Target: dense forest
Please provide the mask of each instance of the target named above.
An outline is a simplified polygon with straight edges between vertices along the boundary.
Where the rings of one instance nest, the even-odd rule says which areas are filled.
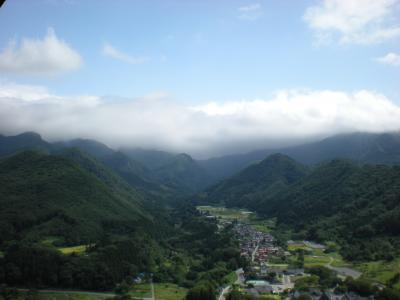
[[[150,193],[145,193],[129,184],[120,176],[94,158],[78,149],[73,148],[60,151],[55,155],[40,151],[25,151],[3,158],[0,163],[0,202],[1,206],[0,227],[0,282],[13,286],[41,288],[50,287],[95,290],[112,290],[124,283],[129,283],[141,273],[157,282],[171,282],[193,289],[193,293],[207,287],[214,291],[223,281],[227,274],[245,263],[240,257],[236,243],[230,230],[218,231],[215,221],[204,219],[190,203],[172,207],[167,205]],[[83,254],[64,254],[59,249],[64,246],[87,245]]]

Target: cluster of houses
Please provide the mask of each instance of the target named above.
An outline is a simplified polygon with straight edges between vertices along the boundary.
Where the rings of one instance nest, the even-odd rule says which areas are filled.
[[[270,294],[285,294],[284,300],[301,299],[305,298],[316,300],[322,299],[337,300],[366,300],[373,299],[373,297],[362,297],[352,292],[341,294],[335,294],[332,289],[328,290],[323,290],[316,288],[312,288],[308,291],[301,292],[294,289],[294,281],[301,276],[310,276],[305,273],[303,268],[295,268],[288,266],[282,267],[282,265],[270,263],[274,258],[291,255],[291,253],[278,246],[274,238],[270,233],[260,231],[250,224],[237,219],[233,220],[213,216],[205,214],[207,218],[216,220],[220,229],[233,225],[233,229],[239,242],[241,255],[247,259],[250,263],[250,268],[240,272],[237,271],[238,278],[237,282],[246,293],[253,296],[259,297]],[[309,241],[303,241],[304,245],[310,248],[319,249],[325,249],[324,245],[319,244]],[[288,241],[288,245],[296,243],[292,241]]]

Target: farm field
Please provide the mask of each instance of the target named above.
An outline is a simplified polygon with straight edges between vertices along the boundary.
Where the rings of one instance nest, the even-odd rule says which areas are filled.
[[[155,294],[155,300],[184,300],[187,293],[187,289],[178,286],[174,284],[166,283],[156,283],[158,284],[154,284]]]
[[[58,248],[58,250],[62,253],[67,255],[73,253],[77,254],[81,254],[85,252],[87,247],[87,245],[76,245],[78,246],[66,247]]]
[[[400,257],[390,262],[380,261],[364,263],[355,265],[355,269],[356,269],[363,273],[362,278],[369,280],[378,282],[384,284],[386,283],[398,273],[400,273]],[[397,287],[400,288],[400,285]]]
[[[152,296],[151,293],[151,287],[150,283],[142,283],[138,284],[134,284],[134,286],[129,290],[128,294],[133,297],[142,298],[147,298]]]

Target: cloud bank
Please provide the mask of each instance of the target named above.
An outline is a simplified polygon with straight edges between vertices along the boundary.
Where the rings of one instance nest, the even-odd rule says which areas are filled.
[[[13,74],[34,75],[53,75],[78,69],[83,63],[81,56],[65,42],[57,37],[55,31],[50,27],[46,35],[43,39],[35,39],[23,38],[19,46],[15,41],[11,41],[5,49],[0,54],[0,72]]]
[[[306,11],[303,17],[315,34],[318,43],[325,43],[337,40],[340,43],[345,43],[368,44],[377,43],[400,37],[400,20],[398,17],[400,0],[324,0],[319,4],[309,7]]]
[[[212,102],[197,106],[185,105],[174,101],[164,94],[154,94],[134,99],[110,99],[93,96],[63,96],[53,95],[43,87],[25,86],[3,82],[0,86],[0,131],[4,134],[16,134],[26,131],[36,131],[51,141],[79,137],[96,139],[114,147],[125,146],[163,149],[172,151],[185,152],[201,157],[252,150],[262,147],[278,147],[296,142],[329,136],[338,133],[358,131],[380,132],[400,129],[400,108],[383,95],[375,92],[362,90],[352,93],[326,90],[314,91],[281,91],[270,99],[262,99],[235,101],[220,103]]]

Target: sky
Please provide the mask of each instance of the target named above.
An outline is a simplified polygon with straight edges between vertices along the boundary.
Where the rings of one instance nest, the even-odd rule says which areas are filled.
[[[217,0],[113,0],[7,0],[0,10],[0,127],[2,134],[15,134],[29,130],[37,131],[51,141],[80,137],[97,139],[115,148],[122,146],[151,148],[190,153],[196,157],[205,157],[298,143],[345,132],[362,131],[380,132],[400,130],[400,0],[265,0],[261,1]]]

